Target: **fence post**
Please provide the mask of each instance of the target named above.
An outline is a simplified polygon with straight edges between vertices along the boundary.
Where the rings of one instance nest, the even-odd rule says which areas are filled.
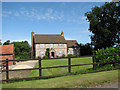
[[[42,71],[41,66],[41,59],[39,59],[39,79],[42,75]]]
[[[93,68],[95,71],[96,67],[95,62],[95,58],[94,54],[92,58],[93,60]]]
[[[10,81],[9,80],[9,72],[8,69],[9,71],[8,63],[8,59],[6,59],[6,82]]]
[[[116,54],[114,54],[114,66],[116,69]]]
[[[68,70],[70,74],[71,72],[71,65],[70,67],[71,63],[71,57],[68,57],[68,66],[69,64]]]

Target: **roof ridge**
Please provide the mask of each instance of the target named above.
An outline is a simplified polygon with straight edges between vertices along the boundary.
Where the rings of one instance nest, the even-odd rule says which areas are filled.
[[[61,36],[61,34],[34,34],[37,35],[45,36],[56,35]]]
[[[78,41],[76,40],[65,40],[68,41]]]

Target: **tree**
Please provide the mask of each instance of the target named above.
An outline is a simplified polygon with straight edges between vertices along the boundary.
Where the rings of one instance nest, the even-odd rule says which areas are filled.
[[[24,41],[20,42],[12,42],[12,44],[14,44],[15,57],[19,59],[27,59],[31,56],[30,55],[31,48],[28,42],[27,41]]]
[[[81,56],[86,55],[92,55],[93,53],[93,48],[91,44],[92,43],[88,43],[84,44],[80,43],[79,45],[80,49],[80,54]]]
[[[10,40],[7,40],[7,41],[2,44],[4,45],[9,45],[10,44]]]
[[[0,41],[0,45],[2,45],[1,39]]]
[[[108,2],[103,5],[104,6],[99,7],[95,6],[95,7],[91,9],[93,10],[86,13],[85,12],[85,16],[87,16],[87,19],[90,23],[89,27],[89,31],[92,32],[93,35],[91,35],[91,41],[92,43],[95,47],[95,49],[99,49],[109,47],[116,45],[118,45],[120,42],[120,4],[116,2],[112,2],[108,3]]]

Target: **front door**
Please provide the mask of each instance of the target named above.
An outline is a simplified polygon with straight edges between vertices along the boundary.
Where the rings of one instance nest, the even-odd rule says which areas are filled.
[[[54,52],[51,52],[51,55],[54,59]]]

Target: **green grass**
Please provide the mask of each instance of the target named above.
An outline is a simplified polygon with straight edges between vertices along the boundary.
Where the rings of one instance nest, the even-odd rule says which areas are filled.
[[[107,71],[95,73],[83,74],[76,75],[66,76],[53,78],[47,79],[34,80],[26,81],[21,81],[17,82],[7,83],[2,84],[2,87],[5,88],[63,88],[78,87],[86,87],[98,85],[109,82],[116,81],[118,80],[118,70],[110,70],[112,71]]]
[[[65,68],[56,68],[46,69],[42,69],[42,76],[58,75],[64,74],[68,74],[68,67],[63,67]],[[59,66],[68,65],[68,59],[58,59],[60,60],[56,59],[57,60],[54,59],[52,60],[42,60],[42,67],[46,67]],[[92,63],[92,57],[85,57],[83,58],[73,58],[71,59],[71,63],[72,65],[77,64],[83,64]],[[74,73],[78,73],[82,72],[89,71],[90,68],[91,70],[93,66],[91,65],[87,65],[83,66],[76,66],[71,68],[71,72]],[[29,77],[35,77],[39,75],[39,71],[37,70],[32,70],[28,76]],[[35,67],[38,67],[38,63],[37,63]]]

